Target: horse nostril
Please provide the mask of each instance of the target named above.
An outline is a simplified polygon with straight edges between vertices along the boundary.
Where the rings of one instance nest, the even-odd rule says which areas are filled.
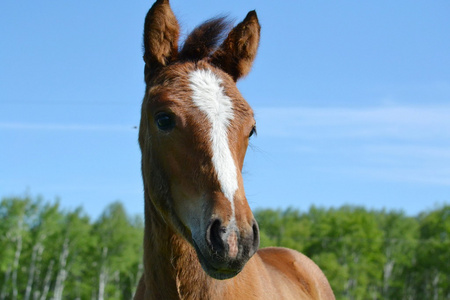
[[[222,237],[226,231],[226,227],[222,227],[222,223],[219,219],[216,219],[212,220],[209,227],[208,228],[206,238],[208,244],[211,249],[216,252],[223,253],[224,250],[225,252],[225,245]]]
[[[258,249],[259,247],[260,238],[259,237],[259,228],[257,223],[256,220],[253,220],[253,226],[252,224],[253,234],[253,239],[252,248],[250,251],[250,256],[254,254]]]

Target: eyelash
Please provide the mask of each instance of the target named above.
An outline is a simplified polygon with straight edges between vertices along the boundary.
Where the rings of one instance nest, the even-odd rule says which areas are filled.
[[[250,132],[248,137],[251,138],[254,134],[256,137],[257,133],[256,126],[253,126],[252,130],[250,131],[252,132]]]

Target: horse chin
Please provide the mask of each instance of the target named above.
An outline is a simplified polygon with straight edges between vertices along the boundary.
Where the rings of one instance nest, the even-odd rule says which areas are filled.
[[[239,274],[242,271],[243,265],[236,268],[230,268],[224,261],[220,260],[215,263],[213,258],[208,259],[202,252],[197,244],[194,239],[193,244],[198,258],[202,268],[206,274],[215,279],[220,280],[224,280],[232,278]],[[219,267],[215,266],[217,265],[222,265]]]

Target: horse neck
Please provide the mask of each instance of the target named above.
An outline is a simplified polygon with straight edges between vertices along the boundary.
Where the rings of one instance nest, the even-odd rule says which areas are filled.
[[[194,249],[186,240],[167,225],[160,213],[156,210],[149,197],[146,196],[145,207],[144,259],[145,273],[145,278],[147,289],[154,299],[206,299],[211,298],[210,292],[214,287],[213,280],[205,274],[200,265]]]

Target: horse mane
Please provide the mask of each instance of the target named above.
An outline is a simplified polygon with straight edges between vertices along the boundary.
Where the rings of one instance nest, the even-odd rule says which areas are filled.
[[[220,45],[227,36],[232,27],[232,22],[225,16],[220,16],[208,20],[195,28],[187,37],[178,55],[178,59],[184,61],[198,61],[211,55]]]

